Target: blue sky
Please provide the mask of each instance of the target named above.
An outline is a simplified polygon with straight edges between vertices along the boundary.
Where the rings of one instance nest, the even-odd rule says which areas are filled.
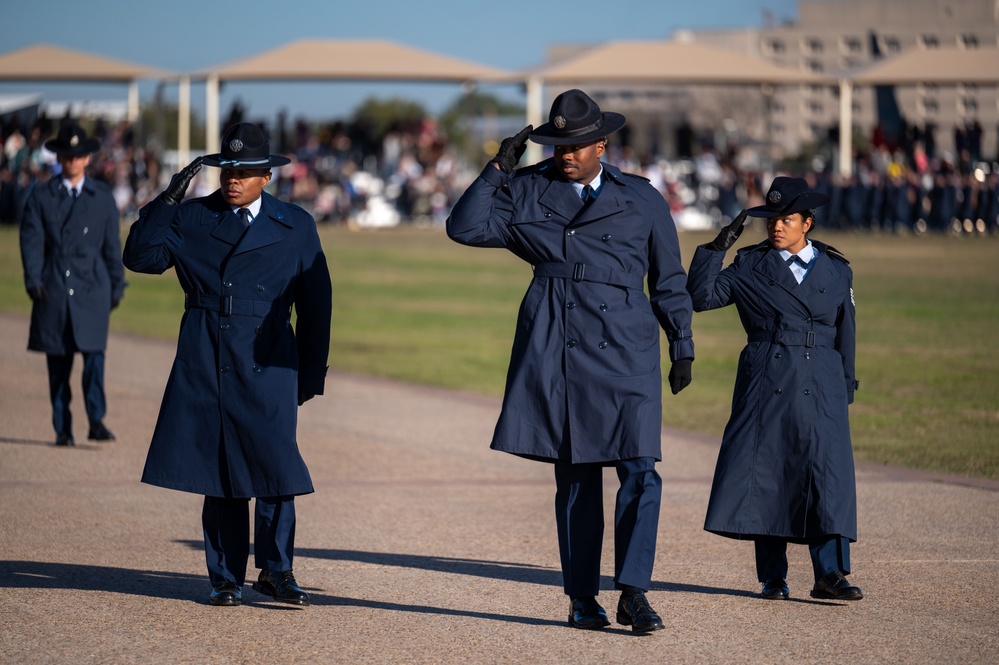
[[[594,44],[617,39],[666,39],[680,29],[762,27],[766,10],[777,21],[797,18],[797,0],[575,0],[570,2],[511,0],[504,2],[468,0],[302,0],[225,2],[217,0],[157,0],[149,3],[132,0],[89,0],[85,2],[13,0],[0,9],[0,53],[44,42],[179,72],[191,72],[250,56],[300,39],[384,39],[514,71],[543,63],[547,47],[554,44]],[[266,84],[246,83],[224,85],[220,102],[223,115],[237,97],[247,109],[249,118],[271,118],[283,107],[291,117],[325,118],[346,117],[365,97],[403,97],[421,102],[432,112],[440,111],[460,94],[456,85],[325,83]],[[40,92],[49,101],[125,99],[124,86],[0,84],[0,95]],[[509,99],[523,101],[513,85],[485,89]],[[192,106],[203,109],[203,90],[192,89]],[[144,82],[139,92],[144,101],[152,97],[156,86]],[[176,99],[174,86],[164,91],[167,99]]]

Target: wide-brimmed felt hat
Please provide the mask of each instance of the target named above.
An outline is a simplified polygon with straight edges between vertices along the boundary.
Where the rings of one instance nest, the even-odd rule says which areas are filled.
[[[791,177],[779,176],[774,179],[766,196],[766,204],[747,209],[747,215],[754,217],[774,217],[806,211],[829,203],[830,199],[822,193],[810,190],[805,179]]]
[[[536,143],[544,145],[570,145],[590,142],[606,136],[622,128],[627,120],[620,113],[602,112],[597,104],[585,93],[577,89],[571,89],[558,95],[553,102],[549,116],[549,122],[541,125],[530,134],[529,138]]]
[[[249,169],[279,166],[289,163],[291,159],[278,155],[270,154],[269,143],[266,135],[259,127],[251,123],[239,123],[227,128],[221,139],[221,149],[220,153],[205,155],[202,160],[203,165],[225,168],[245,168]]]
[[[73,123],[66,123],[61,126],[56,138],[45,141],[44,147],[51,152],[64,156],[77,157],[97,152],[102,147],[98,140],[87,137],[86,133],[80,126]]]

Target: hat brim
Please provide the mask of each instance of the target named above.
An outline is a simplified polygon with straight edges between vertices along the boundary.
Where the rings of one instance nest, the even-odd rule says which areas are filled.
[[[803,193],[793,200],[789,205],[780,207],[764,205],[751,208],[746,211],[747,216],[768,218],[797,213],[805,211],[828,204],[830,201],[829,197],[824,194],[817,192],[810,191]]]
[[[44,143],[45,149],[59,156],[79,157],[97,152],[101,149],[101,145],[98,140],[91,138],[86,138],[76,146],[67,148],[57,139],[50,139]]]
[[[291,160],[286,157],[278,155],[269,155],[266,160],[250,160],[246,161],[238,160],[224,159],[220,153],[205,155],[202,159],[202,165],[223,168],[263,169],[280,166],[288,164]]]
[[[529,135],[530,140],[541,145],[571,145],[585,143],[599,139],[619,130],[625,125],[626,119],[622,114],[611,112],[603,112],[601,126],[595,130],[581,134],[567,134],[565,130],[557,130],[550,121],[540,126]]]

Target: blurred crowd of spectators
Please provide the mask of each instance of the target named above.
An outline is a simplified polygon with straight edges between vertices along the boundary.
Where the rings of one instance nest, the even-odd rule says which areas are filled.
[[[378,137],[359,124],[338,122],[315,128],[301,121],[272,139],[272,146],[292,159],[289,165],[275,169],[269,191],[310,211],[318,221],[370,227],[392,226],[402,223],[443,225],[452,205],[483,166],[486,158],[475,164],[461,159],[453,142],[431,117],[392,127]],[[894,145],[875,132],[866,151],[854,157],[854,175],[844,178],[832,172],[836,156],[779,172],[807,177],[815,188],[828,194],[833,202],[818,211],[817,225],[828,228],[857,231],[999,233],[999,163],[984,158],[973,126],[955,131],[956,155],[937,151],[925,134]],[[680,229],[717,228],[743,208],[763,204],[764,186],[777,172],[745,167],[744,148],[731,145],[719,151],[707,144],[681,159],[640,158],[630,146],[611,145],[607,159],[624,170],[646,176],[668,201]],[[160,192],[178,165],[137,144],[130,125],[97,122],[94,131],[103,148],[94,158],[88,174],[110,185],[123,219],[132,219],[139,208]],[[3,153],[0,162],[0,223],[18,223],[30,187],[59,174],[59,164],[42,143],[54,134],[57,124],[42,117],[25,136],[17,126],[0,126]],[[188,192],[192,195],[206,195],[217,187],[215,170],[206,169]]]

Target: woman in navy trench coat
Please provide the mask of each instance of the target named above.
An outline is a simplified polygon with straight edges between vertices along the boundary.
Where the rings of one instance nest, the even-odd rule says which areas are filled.
[[[693,346],[690,327],[692,313],[674,225],[663,197],[646,180],[601,163],[607,135],[625,124],[621,114],[603,113],[583,91],[571,90],[556,97],[548,123],[504,140],[500,153],[462,195],[447,222],[447,233],[457,242],[478,247],[506,248],[532,266],[535,274],[522,301],[516,327],[503,404],[491,445],[496,450],[555,463],[556,509],[565,593],[571,597],[569,624],[580,629],[603,628],[609,621],[596,601],[603,522],[600,474],[604,465],[616,466],[622,488],[617,497],[615,584],[622,592],[617,619],[639,632],[664,627],[646,601],[655,550],[661,483],[653,464],[661,458],[662,378],[660,368],[660,328],[665,330],[673,363],[670,380],[674,394],[689,383]],[[554,146],[555,157],[512,174],[529,133],[535,142]]]
[[[849,585],[844,576],[850,572],[849,543],[856,540],[856,494],[848,412],[857,384],[854,369],[855,345],[855,310],[851,270],[845,258],[830,246],[806,238],[814,220],[814,208],[829,201],[823,194],[809,191],[804,179],[777,177],[769,190],[766,204],[744,212],[711,243],[697,247],[687,280],[695,312],[736,305],[749,342],[740,355],[730,418],[725,429],[708,506],[705,529],[723,536],[756,540],[757,573],[766,599],[788,598],[786,542],[809,544],[816,581],[812,597],[854,600],[863,597],[859,588]],[[747,215],[767,218],[768,240],[738,252],[733,263],[722,269],[724,254],[740,235]]]
[[[291,533],[284,538],[294,541],[293,496],[313,492],[313,484],[296,442],[297,408],[306,398],[323,393],[330,337],[331,297],[330,274],[313,218],[301,208],[280,201],[261,190],[271,175],[267,167],[287,163],[287,158],[267,155],[267,143],[259,129],[243,122],[226,132],[222,153],[204,157],[206,164],[221,166],[220,189],[209,196],[180,203],[188,183],[200,167],[199,159],[180,173],[165,193],[145,207],[129,232],[124,251],[124,264],[133,271],[157,274],[174,267],[186,298],[176,353],[141,481],[206,496],[206,548],[216,547],[211,531],[220,526],[207,514],[217,506],[257,497],[258,528],[263,503],[283,502]],[[247,555],[231,553],[214,561],[209,551],[209,574],[215,591],[230,584],[238,587],[210,597],[213,604],[238,604]],[[282,573],[291,569],[291,542],[286,552],[266,553],[258,538],[255,556],[263,572]],[[240,218],[244,210],[256,211],[249,226]],[[291,323],[292,306],[297,314],[296,326]]]

